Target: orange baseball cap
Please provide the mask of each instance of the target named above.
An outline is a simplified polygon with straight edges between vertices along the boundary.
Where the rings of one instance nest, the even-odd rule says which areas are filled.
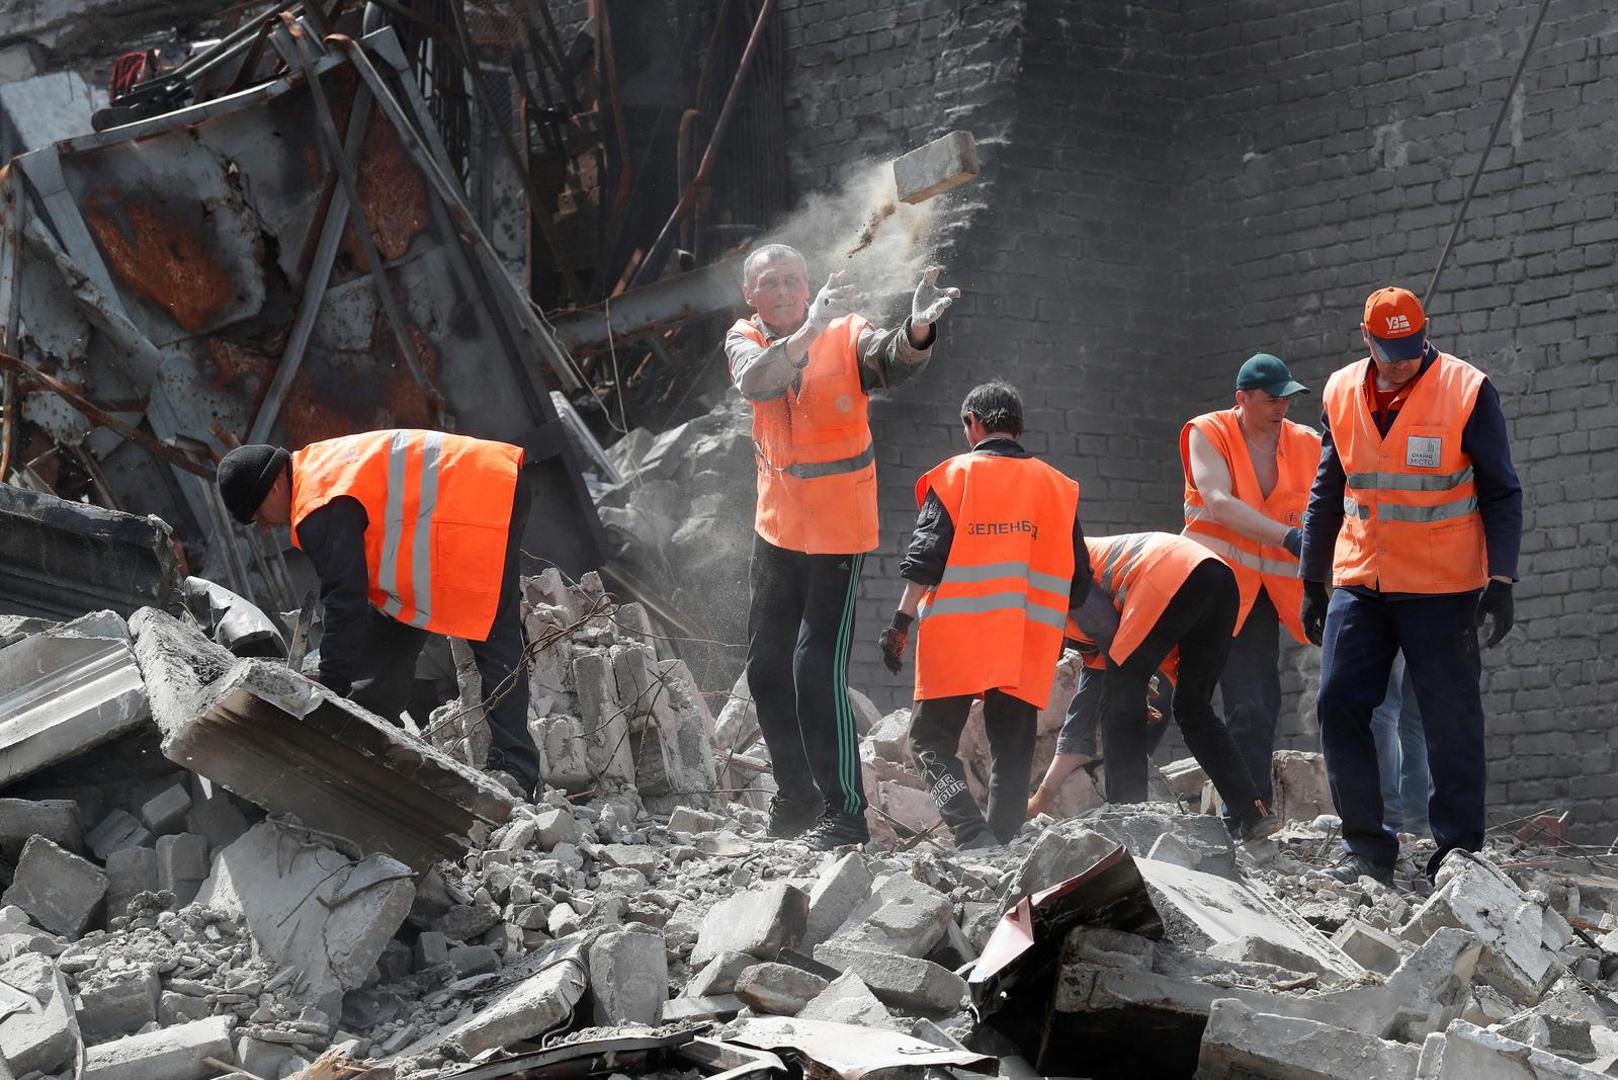
[[[1413,293],[1400,287],[1388,286],[1375,291],[1366,300],[1364,311],[1364,326],[1386,360],[1407,360],[1419,358],[1425,349],[1426,318],[1420,302]]]

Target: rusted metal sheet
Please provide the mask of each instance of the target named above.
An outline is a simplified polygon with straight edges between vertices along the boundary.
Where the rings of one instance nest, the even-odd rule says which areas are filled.
[[[439,426],[428,386],[443,394],[446,422],[464,434],[537,446],[558,423],[542,363],[573,377],[570,360],[505,271],[496,268],[453,180],[435,158],[436,133],[410,129],[424,117],[391,29],[329,51],[301,26],[299,38],[341,136],[357,100],[367,112],[354,173],[357,211],[342,218],[366,220],[385,282],[377,282],[351,225],[325,272],[316,274],[313,257],[329,210],[342,190],[310,86],[300,77],[283,77],[207,103],[62,142],[17,158],[11,179],[31,207],[18,257],[0,268],[0,312],[13,302],[20,311],[19,356],[97,402],[132,402],[119,420],[148,427],[159,441],[188,440],[222,454],[228,437],[247,437],[282,368],[300,309],[310,321],[269,425],[253,435],[294,448],[335,435],[392,426]],[[42,394],[21,415],[53,440],[84,444],[100,463],[115,498],[170,520],[207,577],[224,563],[219,532],[197,479],[181,475]],[[574,571],[600,564],[602,532],[569,449],[528,469],[538,505],[523,547]],[[393,320],[379,299],[391,293]],[[414,374],[403,341],[421,365]]]

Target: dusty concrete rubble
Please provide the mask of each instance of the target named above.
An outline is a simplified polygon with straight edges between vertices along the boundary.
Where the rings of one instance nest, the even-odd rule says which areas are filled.
[[[379,1079],[447,1076],[478,1063],[599,1060],[627,1075],[695,1075],[750,1063],[765,1072],[793,1061],[837,1076],[885,1060],[884,1075],[919,1077],[929,1064],[1014,1075],[1313,1078],[1563,1078],[1618,1075],[1618,867],[1502,834],[1483,855],[1450,857],[1433,885],[1415,873],[1431,843],[1411,839],[1395,886],[1337,884],[1319,874],[1336,845],[1318,755],[1279,753],[1275,772],[1290,822],[1275,841],[1239,850],[1210,814],[1194,762],[1165,767],[1161,803],[1108,807],[1081,771],[1058,820],[1041,817],[1005,848],[958,855],[936,824],[905,747],[904,716],[858,705],[878,839],[865,849],[822,854],[764,837],[767,766],[743,684],[714,713],[683,663],[668,656],[638,605],[617,603],[592,576],[572,586],[554,572],[524,581],[534,735],[544,751],[545,792],[537,804],[516,803],[479,771],[477,727],[439,714],[400,729],[333,699],[274,660],[233,657],[195,624],[155,611],[91,615],[69,626],[12,619],[4,640],[40,655],[110,641],[129,653],[141,704],[105,741],[64,742],[0,793],[0,1059],[13,1077],[109,1079],[328,1076],[338,1062],[362,1062]],[[362,806],[390,786],[420,804],[383,830]],[[981,784],[988,763],[977,717],[963,742],[969,777]],[[355,757],[319,765],[340,731]],[[1046,754],[1060,716],[1053,708],[1039,726]],[[1077,674],[1064,664],[1054,699],[1062,700]],[[298,781],[288,761],[323,781]]]

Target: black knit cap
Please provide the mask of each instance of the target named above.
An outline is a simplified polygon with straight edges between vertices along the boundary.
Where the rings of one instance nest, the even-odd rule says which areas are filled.
[[[244,524],[250,523],[280,474],[289,465],[290,455],[285,449],[265,444],[249,444],[234,449],[220,461],[217,471],[217,484],[224,504],[234,518]]]

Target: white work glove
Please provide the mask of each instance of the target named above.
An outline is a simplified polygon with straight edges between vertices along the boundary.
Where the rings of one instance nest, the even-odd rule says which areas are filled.
[[[935,265],[927,268],[913,296],[910,324],[914,337],[918,339],[925,339],[932,324],[937,321],[961,294],[958,288],[948,287],[940,288],[935,283],[942,269]]]
[[[818,293],[811,305],[805,322],[817,333],[823,331],[837,318],[853,313],[858,305],[859,298],[857,286],[844,284],[845,273],[841,271],[829,275],[826,283]]]

